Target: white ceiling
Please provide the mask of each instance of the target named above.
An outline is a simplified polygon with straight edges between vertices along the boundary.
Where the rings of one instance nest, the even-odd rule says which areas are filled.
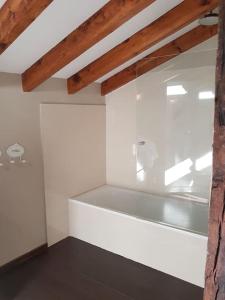
[[[72,0],[54,0],[50,5],[20,36],[0,57],[0,71],[5,72],[21,74],[23,72],[44,54],[98,10],[109,1],[105,0],[80,0],[76,1]],[[84,53],[79,57],[54,75],[54,77],[63,78],[67,78],[75,73],[93,61],[133,34],[152,22],[159,17],[183,1],[181,0],[156,0],[155,2],[136,16]],[[102,78],[98,81],[100,82],[120,70],[175,38],[197,26],[199,22],[195,22],[171,36],[152,48],[148,50]],[[6,1],[0,0],[0,6]]]

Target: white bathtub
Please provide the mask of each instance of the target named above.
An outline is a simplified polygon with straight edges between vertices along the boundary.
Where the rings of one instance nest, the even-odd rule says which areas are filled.
[[[207,205],[188,201],[161,197],[131,190],[106,185],[92,191],[73,198],[69,199],[69,235],[130,259],[161,271],[202,287],[204,286],[204,272],[207,248],[207,216],[208,210]]]

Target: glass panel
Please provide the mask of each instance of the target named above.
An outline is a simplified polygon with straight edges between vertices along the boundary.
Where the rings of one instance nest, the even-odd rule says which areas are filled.
[[[209,201],[212,169],[212,149],[215,79],[215,71],[217,38],[215,37],[200,45],[141,76],[141,70],[137,68],[136,91],[136,145],[134,145],[134,152],[136,156],[136,181],[138,189],[147,192],[167,195],[172,194],[176,197],[207,203]]]

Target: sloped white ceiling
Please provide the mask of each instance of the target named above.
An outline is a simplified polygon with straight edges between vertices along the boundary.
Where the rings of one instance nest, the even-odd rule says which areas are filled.
[[[0,57],[0,71],[20,74],[24,71],[49,50],[59,42],[72,31],[109,1],[105,0],[54,0],[49,6],[21,35]],[[154,3],[140,13],[80,56],[54,75],[54,77],[63,78],[67,78],[75,73],[108,51],[121,42],[158,18],[183,1],[181,0],[156,0]],[[124,67],[134,62],[175,38],[197,26],[199,22],[195,22],[157,45],[138,56],[99,80],[100,82]],[[0,0],[0,6],[6,1]]]

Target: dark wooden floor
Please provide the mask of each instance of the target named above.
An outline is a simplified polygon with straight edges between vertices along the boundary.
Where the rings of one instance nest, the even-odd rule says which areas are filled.
[[[49,248],[47,253],[35,258],[0,277],[0,300],[71,300],[129,300],[133,299],[142,300],[202,300],[202,289],[196,287],[177,279],[164,274],[106,251],[73,238],[68,238]]]

